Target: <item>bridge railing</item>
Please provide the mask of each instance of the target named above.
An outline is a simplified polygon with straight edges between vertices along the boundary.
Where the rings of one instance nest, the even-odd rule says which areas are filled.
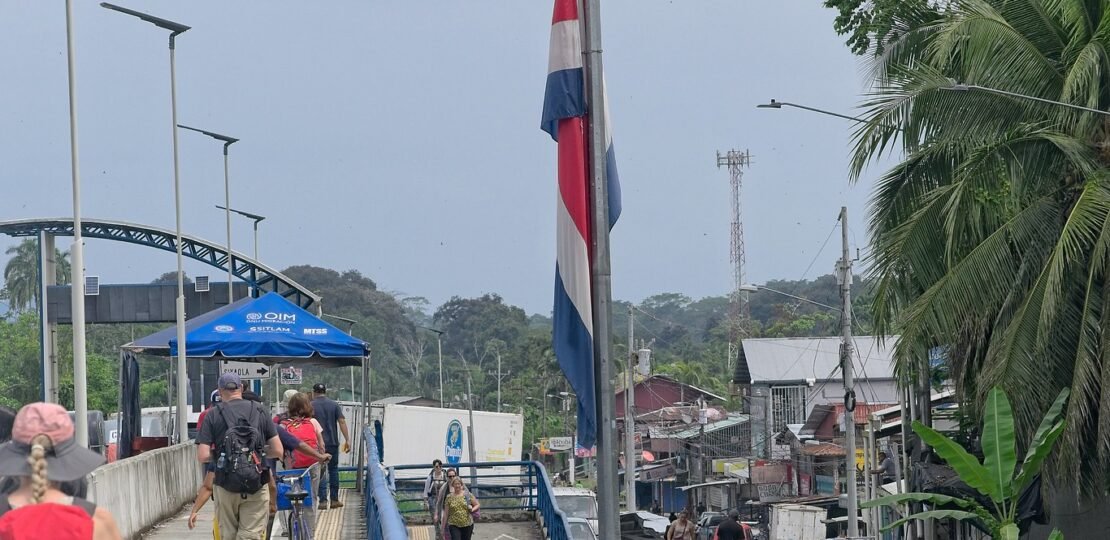
[[[478,498],[483,516],[488,512],[534,511],[549,540],[568,540],[566,516],[556,505],[550,479],[543,465],[534,461],[514,461],[510,462],[484,462],[451,464],[446,466],[457,469],[468,490]],[[423,493],[425,474],[432,464],[415,464],[391,466],[398,506],[402,514],[416,514],[427,512]]]
[[[189,442],[155,450],[105,465],[92,472],[89,477],[88,493],[90,500],[112,512],[123,538],[137,538],[139,534],[165,519],[174,515],[188,502],[194,499],[202,479],[200,465],[197,461],[195,444]]]
[[[380,461],[379,453],[372,430],[368,427],[364,431],[364,439],[367,452],[367,473],[364,488],[365,509],[367,529],[367,540],[406,540],[408,535],[404,520],[386,480],[384,473],[379,465]]]

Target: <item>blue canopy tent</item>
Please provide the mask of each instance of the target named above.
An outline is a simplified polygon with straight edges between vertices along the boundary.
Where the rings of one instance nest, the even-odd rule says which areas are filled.
[[[187,320],[185,326],[187,357],[209,361],[238,359],[271,365],[288,363],[309,364],[333,367],[362,366],[365,375],[369,349],[367,344],[326,322],[273,291],[257,298],[243,298],[228,305]],[[176,325],[121,346],[121,350],[128,353],[172,357],[177,355]],[[137,411],[138,392],[123,391],[121,395],[120,412]],[[136,369],[123,362],[120,369]],[[120,439],[120,448],[131,443]]]
[[[271,364],[299,361],[329,366],[359,366],[368,352],[367,344],[317,317],[276,293],[270,292],[258,298],[244,298],[224,307],[201,315],[186,322],[186,354],[191,358],[242,359]],[[176,327],[171,327],[124,345],[123,349],[136,353],[172,357],[177,354]]]

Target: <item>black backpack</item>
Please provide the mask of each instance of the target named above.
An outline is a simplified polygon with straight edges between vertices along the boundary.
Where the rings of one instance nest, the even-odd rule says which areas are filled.
[[[263,472],[265,468],[263,452],[265,441],[255,422],[257,407],[252,403],[250,416],[246,418],[234,418],[234,423],[228,421],[224,413],[225,404],[219,403],[217,409],[227,429],[216,445],[216,454],[215,483],[228,491],[245,495],[256,493],[263,485]]]

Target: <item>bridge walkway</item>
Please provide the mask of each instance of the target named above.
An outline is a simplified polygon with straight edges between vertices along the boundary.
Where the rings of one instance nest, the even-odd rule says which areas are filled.
[[[340,493],[340,498],[345,507],[317,512],[318,516],[316,535],[316,540],[336,540],[366,537],[365,508],[362,492],[354,489],[342,489]],[[215,512],[213,503],[209,502],[198,517],[196,529],[188,529],[188,518],[192,503],[184,507],[178,514],[158,525],[141,537],[148,540],[169,540],[212,539],[212,523]],[[281,539],[282,530],[281,525],[275,522],[274,531],[270,538]]]
[[[484,522],[480,521],[475,525],[474,538],[479,538],[491,540],[546,540],[538,524],[533,521],[519,522]],[[435,537],[434,527],[425,525],[408,526],[408,536],[410,540],[440,540]]]

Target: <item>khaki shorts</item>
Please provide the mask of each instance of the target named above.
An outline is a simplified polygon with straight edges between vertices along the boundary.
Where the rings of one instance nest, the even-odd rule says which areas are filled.
[[[254,494],[250,494],[243,498],[241,494],[230,492],[219,486],[213,486],[213,497],[216,504],[216,519],[218,536],[219,540],[266,540],[266,529],[269,513],[269,491],[265,486]]]

